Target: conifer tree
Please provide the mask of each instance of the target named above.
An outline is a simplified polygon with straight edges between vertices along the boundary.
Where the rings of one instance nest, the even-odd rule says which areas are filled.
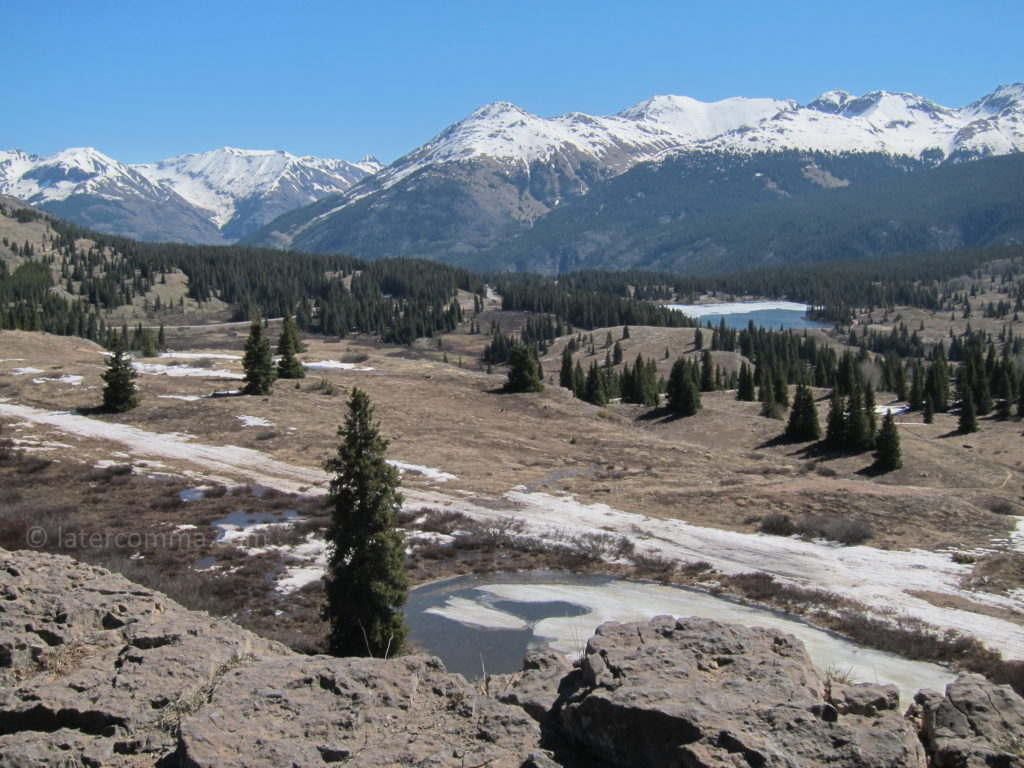
[[[709,392],[715,390],[714,379],[714,369],[713,362],[710,350],[703,350],[701,356],[700,383],[700,388],[701,392]]]
[[[668,406],[683,416],[693,416],[702,408],[699,388],[695,379],[692,368],[684,358],[680,357],[674,362],[666,388]]]
[[[959,431],[964,434],[978,432],[977,414],[970,389],[964,392],[962,399],[958,424]]]
[[[922,418],[924,423],[931,424],[934,422],[934,409],[932,403],[931,396],[926,393],[924,401]]]
[[[736,399],[742,401],[753,402],[756,398],[754,379],[750,366],[744,361],[741,365],[739,373],[737,395]]]
[[[402,501],[397,470],[386,461],[387,441],[380,436],[379,424],[373,421],[374,408],[365,392],[353,387],[348,404],[348,416],[338,432],[341,439],[336,456],[326,461],[324,467],[331,477],[326,503],[331,513],[331,522],[327,532],[328,566],[325,582],[327,599],[323,612],[324,619],[329,622],[329,650],[334,655],[384,657],[395,654],[401,649],[407,634],[402,611],[409,590],[404,568],[404,539],[396,524]]]
[[[277,376],[282,379],[298,379],[305,378],[305,370],[303,365],[296,357],[296,353],[301,351],[301,344],[298,335],[297,327],[294,320],[290,314],[286,314],[283,321],[277,352],[280,357],[277,367]]]
[[[506,385],[506,390],[510,392],[540,392],[544,389],[540,376],[537,359],[533,350],[525,345],[517,344],[511,350],[509,354],[509,363],[510,367]]]
[[[827,417],[825,442],[831,446],[838,448],[845,447],[847,440],[847,430],[846,407],[845,399],[836,388],[832,391],[829,411]]]
[[[165,328],[162,322],[159,327],[157,345],[160,350],[166,350],[166,337]]]
[[[631,338],[630,337],[630,330],[628,325],[624,325],[621,339],[622,338],[623,340]]]
[[[760,390],[760,401],[762,405],[760,415],[766,418],[779,419],[782,418],[780,405],[775,395],[773,381],[769,371],[765,371]]]
[[[137,390],[135,383],[136,373],[126,352],[121,337],[115,336],[111,355],[107,361],[107,370],[102,373],[101,377],[105,383],[103,391],[103,405],[105,409],[116,412],[125,412],[138,406],[139,402]]]
[[[810,441],[819,439],[822,435],[812,391],[804,383],[797,386],[789,419],[785,431],[786,437],[792,440],[801,441]]]
[[[573,357],[568,345],[563,350],[561,360],[561,364],[559,380],[560,387],[568,389],[572,389],[573,381]]]
[[[582,400],[586,399],[586,377],[580,362],[577,360],[573,369],[572,390],[575,397]]]
[[[264,331],[261,321],[257,318],[253,320],[245,346],[242,363],[245,376],[245,383],[242,390],[245,395],[269,395],[272,391],[272,385],[275,378],[275,372],[272,361],[270,342]]]
[[[874,467],[881,472],[890,472],[902,467],[902,457],[898,429],[890,409],[884,417],[875,442],[876,446]]]

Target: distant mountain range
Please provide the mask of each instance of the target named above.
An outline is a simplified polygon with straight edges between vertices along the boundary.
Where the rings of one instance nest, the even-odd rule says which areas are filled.
[[[872,186],[883,192],[890,178],[1024,150],[1024,84],[1006,85],[962,108],[950,109],[912,94],[877,91],[859,97],[833,90],[803,106],[788,100],[742,98],[706,103],[679,96],[657,96],[611,116],[597,117],[576,113],[543,119],[504,101],[484,106],[384,169],[370,157],[359,163],[228,149],[135,166],[122,165],[93,150],[68,150],[49,159],[0,151],[0,190],[90,227],[143,238],[207,242],[241,242],[322,252],[345,251],[361,257],[420,256],[492,269],[527,267],[555,270],[571,265],[658,264],[685,270],[688,264],[715,262],[713,254],[739,246],[709,227],[726,225],[726,212],[771,202],[786,217],[785,198],[799,198],[812,207]],[[915,212],[917,231],[942,230],[956,203],[947,196],[932,213]],[[879,236],[861,242],[864,254],[883,252],[900,239]],[[791,238],[787,234],[765,258],[786,260]],[[971,245],[964,231],[930,238]],[[1002,226],[998,238],[1016,239],[1015,226]],[[1013,174],[991,173],[1013,187]],[[654,253],[642,243],[658,242]]]
[[[0,152],[0,191],[93,229],[120,234],[144,240],[207,243],[234,242],[287,211],[346,190],[361,179],[380,170],[381,164],[370,156],[357,163],[311,157],[297,157],[281,151],[256,151],[225,148],[198,154],[188,154],[149,164],[127,166],[91,148],[72,148],[45,158],[16,150]]]

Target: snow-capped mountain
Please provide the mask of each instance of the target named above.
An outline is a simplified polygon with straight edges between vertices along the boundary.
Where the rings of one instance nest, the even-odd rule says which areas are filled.
[[[970,157],[1007,154],[1024,150],[1024,84],[1001,86],[994,92],[962,108],[950,109],[913,94],[876,91],[857,97],[843,91],[827,92],[805,106],[794,106],[754,125],[725,133],[700,146],[726,151],[759,152],[786,149],[838,152],[876,152],[937,160],[953,157]]]
[[[70,148],[46,158],[17,151],[0,151],[0,192],[14,196],[69,220],[98,230],[142,239],[216,243],[224,242],[216,226],[194,206],[165,185],[152,181],[136,169],[115,160],[92,148]]]
[[[602,175],[616,175],[638,162],[653,159],[666,151],[693,144],[745,126],[750,126],[796,106],[794,102],[762,98],[732,98],[710,104],[679,96],[656,96],[614,115],[596,117],[576,112],[550,118],[538,117],[508,102],[497,102],[483,106],[376,175],[372,184],[363,185],[348,196],[349,201],[390,186],[426,167],[445,163],[483,159],[526,170],[538,163],[549,163],[561,158],[572,158],[575,163],[590,163],[602,168]]]
[[[228,239],[238,239],[285,212],[311,203],[328,195],[344,192],[361,179],[380,170],[381,164],[369,155],[358,163],[312,157],[297,157],[283,151],[254,151],[226,147],[203,153],[182,155],[155,163],[133,166],[136,170],[154,182],[168,187],[197,207],[208,213],[210,218]]]
[[[0,193],[9,194],[81,224],[101,230],[143,239],[214,243],[231,242],[256,229],[282,213],[349,189],[354,183],[379,170],[382,165],[369,155],[358,163],[311,157],[296,157],[285,152],[240,150],[227,148],[199,154],[190,154],[147,165],[125,165],[92,148],[73,148],[46,158],[16,150],[0,151]]]
[[[803,106],[792,100],[734,98],[708,104],[682,96],[657,96],[613,115],[595,117],[576,112],[545,119],[504,101],[486,105],[343,194],[286,214],[249,238],[249,242],[320,251],[344,250],[363,256],[424,255],[451,260],[517,237],[557,207],[580,198],[592,189],[642,163],[687,153],[749,154],[790,150],[857,155],[876,153],[907,159],[906,166],[1024,151],[1024,85],[1004,86],[964,108],[947,108],[915,95],[876,91],[859,97],[833,90]]]

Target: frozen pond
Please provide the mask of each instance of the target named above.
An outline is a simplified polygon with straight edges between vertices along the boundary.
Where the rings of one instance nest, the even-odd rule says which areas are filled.
[[[694,305],[670,304],[666,306],[698,319],[702,327],[709,323],[716,328],[724,318],[726,327],[739,330],[745,329],[752,320],[757,327],[774,330],[780,329],[831,328],[830,324],[810,320],[806,316],[809,305],[782,301],[762,301],[760,302],[735,302]]]
[[[578,659],[597,626],[606,621],[645,621],[657,615],[694,616],[778,629],[799,637],[820,670],[834,667],[859,682],[895,683],[900,689],[903,705],[909,704],[917,690],[927,687],[942,690],[956,675],[940,665],[917,662],[859,646],[837,635],[774,612],[743,605],[728,597],[716,597],[703,591],[594,575],[541,570],[533,573],[459,577],[412,589],[405,614],[413,643],[442,659],[449,669],[471,678],[479,678],[483,669],[489,674],[518,671],[524,654],[533,649],[548,647]]]

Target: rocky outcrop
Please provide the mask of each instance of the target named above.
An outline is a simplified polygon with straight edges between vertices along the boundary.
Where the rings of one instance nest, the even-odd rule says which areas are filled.
[[[879,686],[845,686],[829,702],[823,681],[798,640],[775,630],[728,625],[704,619],[659,617],[646,624],[603,624],[589,642],[576,685],[556,693],[550,676],[547,701],[552,702],[544,722],[575,749],[616,766],[852,766],[926,766],[925,754],[910,723],[899,714],[896,690]],[[530,670],[503,697],[530,703],[535,708],[543,701],[540,666],[531,677]]]
[[[1024,700],[1007,686],[997,686],[978,675],[966,675],[947,685],[945,695],[932,690],[923,690],[914,697],[921,720],[922,738],[933,757],[933,764],[939,768],[1024,768]]]
[[[31,552],[0,552],[0,764],[8,768],[27,766],[101,766],[136,755],[134,764],[152,765],[171,755],[181,765],[316,765],[353,759],[360,765],[523,765],[539,744],[538,726],[523,710],[486,697],[459,676],[448,674],[436,658],[413,656],[387,661],[302,656],[225,621],[187,610],[166,597],[106,571],[66,558]]]
[[[436,658],[415,655],[386,660],[302,656],[222,620],[186,610],[158,593],[69,558],[0,550],[0,764],[6,767],[136,765],[200,767],[230,765],[489,766],[496,768],[574,766],[846,766],[925,767],[927,750],[935,767],[1024,768],[1024,699],[977,676],[963,676],[941,693],[922,690],[908,717],[901,715],[898,692],[892,686],[826,684],[797,639],[778,631],[729,625],[707,620],[660,617],[647,623],[601,625],[577,667],[551,651],[529,654],[522,672],[479,685],[447,672]]]
[[[484,696],[459,675],[448,674],[439,660],[431,657],[409,656],[391,660],[296,657],[273,660],[230,671],[221,680],[201,711],[181,723],[182,764],[195,768],[234,765],[271,768],[290,765],[304,766],[348,762],[361,766],[427,765],[432,766],[493,766],[497,768],[515,768],[522,765],[539,741],[538,725],[521,710]]]

